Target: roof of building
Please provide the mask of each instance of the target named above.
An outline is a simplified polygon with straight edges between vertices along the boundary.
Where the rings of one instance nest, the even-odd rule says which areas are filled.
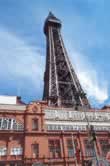
[[[18,104],[22,105],[26,104],[25,103],[21,101],[21,97],[17,96],[12,96],[4,95],[0,95],[0,104],[4,104],[13,105],[20,105]]]
[[[0,95],[0,112],[4,110],[15,111],[13,110],[24,111],[26,109],[26,105],[21,99],[21,97],[17,96],[12,96],[4,95]]]

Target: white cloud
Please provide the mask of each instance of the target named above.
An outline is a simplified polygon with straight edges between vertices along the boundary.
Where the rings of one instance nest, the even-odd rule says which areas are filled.
[[[85,56],[80,53],[79,53],[73,49],[72,48],[71,50],[72,46],[69,51],[69,52],[71,56],[72,57],[70,57],[73,64],[73,66],[75,66],[76,73],[78,74],[79,81],[80,81],[83,88],[86,92],[88,97],[90,100],[94,100],[97,103],[102,104],[107,100],[109,96],[108,91],[108,87],[107,82],[103,77],[98,75],[98,73],[95,69],[90,63]]]
[[[44,57],[39,54],[39,49],[38,47],[38,51],[33,49],[33,48],[28,45],[25,44],[24,41],[13,34],[7,31],[4,31],[4,29],[0,29],[0,39],[1,37],[0,45],[0,49],[1,65],[3,64],[10,72],[15,73],[19,75],[25,75],[23,76],[29,75],[33,76],[33,74],[37,73],[37,75],[39,75],[41,77],[44,64]],[[26,66],[26,70],[24,70],[25,68]],[[37,70],[36,68],[37,66]]]
[[[39,48],[38,49],[33,48],[28,45],[20,38],[14,34],[10,32],[3,28],[0,28],[0,77],[4,76],[5,75],[7,79],[9,78],[9,76],[11,80],[17,82],[16,83],[16,86],[20,86],[18,85],[19,83],[21,87],[22,85],[22,90],[24,90],[28,92],[30,88],[34,88],[36,94],[36,98],[39,92],[41,97],[42,93],[43,85],[43,75],[45,64],[45,57],[40,55]],[[30,87],[29,86],[26,86],[26,84],[30,85]],[[10,81],[10,80],[7,80],[7,82]],[[28,80],[28,82],[25,81]]]
[[[78,72],[79,80],[80,80],[82,84],[84,89],[87,91],[88,97],[96,100],[100,103],[102,103],[106,100],[108,99],[108,91],[106,83],[103,83],[103,85],[99,85],[99,81],[96,79],[98,79],[94,70],[93,72],[91,71],[86,71],[88,72],[80,71]]]

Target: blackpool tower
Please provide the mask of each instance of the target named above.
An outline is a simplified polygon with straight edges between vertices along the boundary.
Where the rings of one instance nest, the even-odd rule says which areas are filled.
[[[86,96],[80,84],[76,74],[71,64],[66,50],[64,44],[61,33],[61,25],[62,27],[61,21],[57,18],[50,12],[48,16],[45,21],[44,28],[44,32],[46,36],[46,47],[47,45],[46,52],[46,68],[44,76],[44,88],[43,99],[48,101],[48,105],[51,106],[66,107],[81,106],[85,106],[85,105],[89,107],[90,105]]]

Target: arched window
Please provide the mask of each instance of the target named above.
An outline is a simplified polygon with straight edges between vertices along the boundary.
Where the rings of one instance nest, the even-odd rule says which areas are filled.
[[[24,128],[23,124],[18,122],[14,119],[12,118],[0,117],[0,130],[23,130]]]

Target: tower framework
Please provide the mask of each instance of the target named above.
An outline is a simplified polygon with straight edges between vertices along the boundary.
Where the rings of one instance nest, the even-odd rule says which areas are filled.
[[[61,34],[61,21],[57,18],[50,12],[45,22],[44,28],[44,32],[46,36],[47,48],[46,64],[46,68],[44,76],[44,90],[43,99],[48,101],[48,104],[52,106],[53,105],[54,106],[73,107],[71,106],[79,105],[84,106],[82,105],[90,106],[87,98],[80,84],[76,74],[71,64],[66,50],[64,44]]]

